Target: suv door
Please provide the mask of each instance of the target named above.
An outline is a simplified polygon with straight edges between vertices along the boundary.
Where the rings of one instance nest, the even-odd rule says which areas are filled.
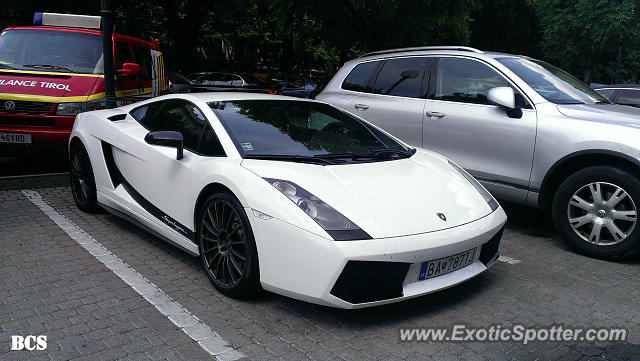
[[[476,59],[457,57],[439,57],[432,70],[429,92],[425,107],[425,117],[423,131],[424,147],[438,152],[451,159],[466,169],[492,192],[503,199],[519,202],[525,202],[529,184],[535,144],[537,119],[535,110],[531,104],[513,84],[489,64]],[[501,108],[487,101],[487,92],[493,87],[509,86],[513,88],[516,94],[516,104],[520,106],[522,111],[521,117],[511,117]]]
[[[191,169],[198,156],[196,152],[199,146],[207,120],[196,105],[183,100],[171,99],[151,103],[135,109],[131,114],[140,123],[139,127],[128,129],[118,137],[115,157],[122,176],[142,199],[132,196],[137,204],[132,205],[134,209],[143,208],[154,217],[156,222],[162,222],[189,239],[192,235],[186,225],[190,223],[189,189]],[[143,138],[150,131],[178,131],[184,136],[184,159],[176,160],[176,148],[155,145],[148,145]]]
[[[383,62],[375,73],[367,93],[362,94],[350,102],[351,111],[402,139],[413,146],[422,147],[423,143],[422,127],[427,81],[428,66],[430,62],[427,57],[406,57],[389,59]]]

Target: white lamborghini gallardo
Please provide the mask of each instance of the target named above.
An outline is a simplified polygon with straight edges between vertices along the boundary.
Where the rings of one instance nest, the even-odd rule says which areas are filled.
[[[72,193],[79,209],[89,212],[101,208],[129,220],[190,253],[199,256],[210,280],[221,293],[238,297],[262,289],[299,299],[333,307],[356,308],[393,302],[425,294],[460,283],[483,272],[496,261],[506,215],[494,198],[464,170],[438,154],[410,147],[362,119],[321,102],[270,95],[231,93],[203,93],[165,96],[118,108],[78,114],[69,143]]]

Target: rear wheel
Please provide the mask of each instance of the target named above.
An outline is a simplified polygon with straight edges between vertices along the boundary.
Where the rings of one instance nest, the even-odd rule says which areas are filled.
[[[81,142],[74,142],[70,148],[70,184],[75,203],[80,210],[89,213],[94,213],[98,211],[95,181],[90,159],[85,147]]]
[[[200,210],[197,237],[202,264],[211,283],[223,294],[233,297],[241,297],[260,291],[258,260],[254,237],[247,217],[239,201],[230,192],[217,192],[208,197]]]
[[[640,227],[637,223],[638,208],[640,204],[640,183],[635,175],[621,168],[606,166],[595,166],[580,170],[567,178],[559,187],[554,198],[552,211],[554,224],[565,240],[578,251],[589,256],[606,259],[619,259],[626,258],[640,251]]]

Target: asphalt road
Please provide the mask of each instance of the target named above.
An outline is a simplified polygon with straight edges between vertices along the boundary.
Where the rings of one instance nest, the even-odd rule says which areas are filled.
[[[474,279],[450,289],[401,303],[353,311],[321,307],[265,292],[249,300],[236,300],[222,296],[210,284],[198,260],[126,222],[106,213],[91,215],[77,211],[67,187],[35,189],[47,204],[38,206],[20,190],[0,191],[0,359],[189,359],[269,359],[358,360],[369,359],[402,360],[488,360],[640,360],[640,258],[617,263],[587,258],[573,253],[557,237],[546,214],[518,207],[507,207],[509,217],[500,252],[508,257]],[[566,342],[535,342],[525,345],[515,342],[401,342],[399,328],[450,326],[454,323],[477,327],[524,325],[528,327],[563,324],[567,327],[621,327],[629,330],[629,341],[609,343]],[[198,337],[170,320],[171,311],[155,306],[143,287],[131,282],[106,260],[105,252],[114,255],[191,314],[216,336],[217,345],[202,347]],[[10,351],[11,335],[47,335],[48,348],[40,351]],[[86,240],[94,240],[105,248],[96,249]],[[234,351],[212,356],[221,349]]]

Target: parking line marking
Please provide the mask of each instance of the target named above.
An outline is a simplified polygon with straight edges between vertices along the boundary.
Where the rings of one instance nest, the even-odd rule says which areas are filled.
[[[522,263],[522,261],[508,256],[500,255],[498,259],[499,261],[504,262],[510,264],[515,264]]]
[[[65,216],[60,213],[41,197],[38,192],[31,190],[23,190],[22,193],[70,237],[113,272],[117,276],[130,286],[148,302],[193,340],[197,342],[205,351],[219,360],[237,360],[246,356],[233,348],[230,344],[203,322],[172,298],[126,263],[112,253]]]

